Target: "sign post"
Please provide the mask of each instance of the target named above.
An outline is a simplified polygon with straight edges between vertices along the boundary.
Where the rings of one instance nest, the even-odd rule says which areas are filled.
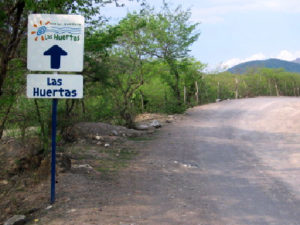
[[[55,201],[56,153],[56,141],[57,113],[58,99],[78,99],[83,98],[83,79],[82,75],[57,74],[58,71],[73,72],[81,72],[83,68],[84,36],[84,17],[79,15],[40,14],[31,14],[28,18],[28,33],[27,68],[32,71],[53,71],[55,74],[31,74],[27,75],[27,98],[45,98],[52,99],[52,140],[51,144],[52,148],[51,159],[51,187],[50,202],[52,205]]]
[[[52,144],[51,163],[51,192],[50,203],[53,204],[55,200],[55,185],[56,179],[55,181],[56,169],[56,136],[57,118],[57,111],[58,99],[53,99],[52,102]]]

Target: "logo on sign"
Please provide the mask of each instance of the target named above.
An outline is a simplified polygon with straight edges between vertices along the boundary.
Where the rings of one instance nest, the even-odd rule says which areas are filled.
[[[38,41],[40,36],[41,41],[53,40],[64,41],[79,41],[80,39],[81,28],[81,24],[71,23],[56,23],[49,21],[48,21],[44,23],[41,19],[39,23],[40,24],[34,24],[33,27],[37,29],[36,30],[31,32],[31,35],[35,35],[36,36],[33,40]]]
[[[40,26],[39,26],[36,24],[32,25],[36,28],[38,29],[36,31],[32,31],[31,34],[36,36],[34,40],[37,41],[38,41],[39,36],[43,42],[45,40],[45,36],[44,35],[47,29],[47,27],[46,27],[50,22],[51,21],[47,21],[45,24],[45,25],[43,25],[43,21],[40,21]]]

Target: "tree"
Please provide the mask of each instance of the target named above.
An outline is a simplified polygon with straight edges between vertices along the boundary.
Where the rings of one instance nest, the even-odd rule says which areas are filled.
[[[5,82],[8,80],[8,76],[13,73],[14,68],[11,63],[15,60],[21,61],[24,74],[26,70],[26,39],[27,19],[29,14],[34,13],[42,13],[79,14],[83,15],[89,28],[88,30],[92,30],[91,28],[103,23],[105,20],[100,14],[100,8],[109,3],[114,3],[118,6],[123,6],[118,3],[118,0],[54,0],[56,1],[48,0],[0,0],[0,9],[1,7],[0,16],[0,102],[1,107],[0,118],[0,138],[2,136],[4,125],[7,120],[8,113],[10,112],[14,101],[19,94],[15,96],[16,91],[10,91],[17,88],[18,84],[9,82]],[[9,84],[9,88],[4,88],[8,86]]]
[[[28,14],[33,13],[61,13],[80,14],[84,16],[87,23],[91,26],[103,22],[104,18],[100,14],[100,8],[106,4],[114,2],[117,6],[121,6],[124,4],[119,4],[117,0],[54,0],[56,1],[48,0],[0,0],[0,9],[1,7],[0,16],[0,97],[3,93],[2,87],[7,76],[9,62],[18,56],[18,49],[21,41],[25,39]]]
[[[125,125],[130,128],[134,128],[134,121],[135,109],[133,100],[135,93],[144,83],[144,70],[145,54],[144,49],[148,42],[148,38],[144,29],[146,26],[146,21],[144,17],[135,13],[133,14],[128,14],[127,17],[120,21],[118,27],[121,35],[117,38],[117,45],[113,48],[111,58],[109,62],[112,67],[110,71],[111,75],[111,86],[113,98],[121,118],[125,121]]]
[[[185,61],[183,60],[188,57],[189,49],[192,44],[198,39],[200,33],[195,31],[199,23],[190,24],[189,20],[191,16],[191,12],[188,10],[184,10],[179,5],[175,10],[171,10],[165,2],[162,12],[155,15],[149,14],[149,30],[151,34],[153,42],[150,46],[149,51],[150,54],[159,58],[163,59],[167,64],[169,66],[170,72],[175,78],[175,83],[171,86],[177,98],[178,104],[181,105],[181,97],[179,88],[180,74],[180,68]]]

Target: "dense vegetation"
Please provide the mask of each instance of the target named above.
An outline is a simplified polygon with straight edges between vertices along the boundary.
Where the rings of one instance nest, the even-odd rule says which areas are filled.
[[[181,8],[171,9],[165,3],[161,10],[157,11],[145,5],[141,11],[129,14],[116,25],[109,25],[104,18],[95,18],[100,8],[105,6],[105,1],[99,0],[92,4],[90,0],[62,0],[58,1],[14,0],[0,1],[0,7],[5,10],[0,12],[0,45],[1,51],[0,78],[0,139],[3,135],[3,130],[19,131],[21,138],[25,138],[31,131],[30,127],[39,127],[37,131],[44,146],[47,150],[50,126],[51,100],[39,100],[27,99],[25,95],[26,82],[26,27],[28,14],[36,12],[43,13],[77,13],[85,15],[88,25],[86,29],[84,77],[84,100],[60,100],[58,106],[59,130],[62,138],[67,127],[79,121],[102,121],[134,127],[134,117],[139,113],[147,112],[172,113],[180,113],[189,107],[216,101],[216,99],[228,99],[250,97],[262,95],[276,95],[299,96],[300,75],[279,70],[263,69],[256,71],[249,71],[244,75],[235,75],[227,72],[215,74],[206,74],[202,72],[206,66],[189,56],[189,49],[199,36],[198,25],[190,22],[190,11]]]

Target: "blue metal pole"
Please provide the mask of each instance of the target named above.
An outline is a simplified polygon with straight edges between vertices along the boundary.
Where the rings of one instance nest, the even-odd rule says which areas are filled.
[[[56,136],[57,118],[57,109],[58,99],[53,99],[52,104],[52,147],[51,172],[51,204],[53,204],[55,200],[55,184],[56,162]]]

